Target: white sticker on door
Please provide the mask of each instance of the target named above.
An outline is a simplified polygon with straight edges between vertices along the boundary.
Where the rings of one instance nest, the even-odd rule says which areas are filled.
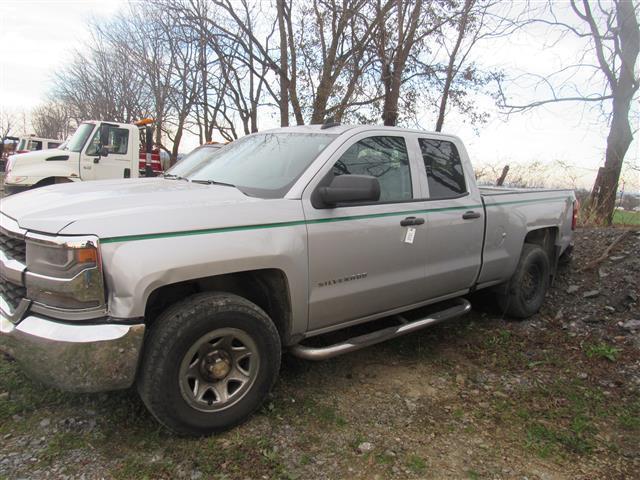
[[[415,228],[408,228],[406,232],[405,238],[404,241],[405,243],[412,244],[414,241],[416,230]]]

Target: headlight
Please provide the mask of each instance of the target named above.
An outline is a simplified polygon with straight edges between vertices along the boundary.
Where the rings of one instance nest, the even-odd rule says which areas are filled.
[[[27,267],[29,271],[42,275],[63,278],[71,278],[81,271],[87,268],[95,268],[98,264],[98,254],[97,249],[94,245],[86,246],[71,246],[68,244],[60,244],[38,243],[35,241],[27,241]]]
[[[59,309],[76,310],[96,309],[104,306],[105,300],[104,284],[97,239],[88,237],[78,238],[71,237],[64,239],[56,237],[52,240],[42,236],[35,238],[28,236],[26,254],[27,271],[25,276],[28,298],[36,303]]]

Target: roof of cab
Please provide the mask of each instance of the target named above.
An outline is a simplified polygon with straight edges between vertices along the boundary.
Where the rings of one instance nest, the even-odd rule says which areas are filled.
[[[293,126],[276,128],[260,132],[261,133],[311,133],[333,135],[340,135],[348,131],[353,133],[364,132],[371,130],[380,131],[390,131],[410,133],[425,134],[432,136],[447,138],[459,138],[455,135],[439,132],[416,129],[412,129],[394,126],[374,125],[339,125],[329,126],[322,129],[323,125],[317,124],[309,125]]]
[[[263,133],[276,133],[280,132],[285,133],[312,133],[329,134],[334,135],[343,133],[357,127],[350,125],[337,125],[322,129],[323,125],[317,124],[311,125],[303,125],[284,127],[276,128],[260,132]]]

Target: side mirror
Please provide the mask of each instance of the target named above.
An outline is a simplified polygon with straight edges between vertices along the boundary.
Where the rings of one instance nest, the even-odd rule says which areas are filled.
[[[93,162],[94,164],[98,164],[100,160],[101,157],[107,157],[109,153],[109,151],[107,147],[99,147],[95,157],[93,158]]]
[[[332,207],[338,204],[345,203],[376,202],[380,199],[380,187],[378,179],[372,176],[366,175],[340,175],[333,178],[329,186],[320,187],[318,190],[319,199],[326,206]]]

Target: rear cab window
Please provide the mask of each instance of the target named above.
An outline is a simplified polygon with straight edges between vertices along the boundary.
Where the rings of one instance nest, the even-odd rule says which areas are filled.
[[[457,148],[453,142],[447,140],[420,138],[418,140],[422,157],[426,171],[429,193],[429,199],[441,199],[456,198],[467,194],[467,188],[461,159]]]

